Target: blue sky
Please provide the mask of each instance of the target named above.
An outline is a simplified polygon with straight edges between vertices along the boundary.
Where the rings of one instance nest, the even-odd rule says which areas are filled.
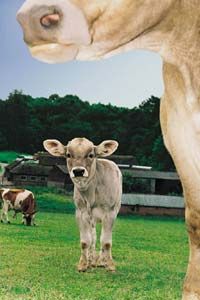
[[[0,35],[1,39],[0,52],[0,99],[6,99],[9,93],[15,89],[23,90],[24,92],[33,96],[49,96],[50,94],[57,93],[61,96],[67,94],[76,94],[82,99],[91,102],[111,103],[118,106],[134,107],[152,95],[161,96],[163,92],[162,75],[162,65],[160,57],[153,53],[145,51],[136,51],[116,56],[110,59],[94,62],[73,62],[56,65],[48,65],[34,60],[30,55],[23,41],[21,29],[16,20],[15,16],[18,9],[25,0],[0,0],[0,9],[1,13],[0,24]]]

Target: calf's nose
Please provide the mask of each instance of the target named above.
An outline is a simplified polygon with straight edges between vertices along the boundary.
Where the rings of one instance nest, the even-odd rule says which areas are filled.
[[[83,177],[85,172],[85,169],[83,168],[75,168],[77,169],[73,169],[73,173],[74,177]]]

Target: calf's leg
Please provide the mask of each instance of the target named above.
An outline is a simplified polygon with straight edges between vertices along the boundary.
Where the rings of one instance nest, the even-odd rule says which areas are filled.
[[[91,226],[91,235],[92,239],[90,248],[89,253],[89,264],[91,267],[95,267],[97,262],[96,247],[96,224],[93,220]]]
[[[91,219],[87,211],[85,210],[86,211],[77,210],[76,213],[76,217],[79,227],[80,235],[81,255],[77,269],[79,270],[77,271],[83,272],[87,270],[89,266],[89,259],[90,249],[92,242],[92,236],[91,231],[92,233],[91,226]]]
[[[112,229],[115,217],[112,213],[110,214],[106,214],[103,220],[102,221],[102,228],[100,240],[101,246],[98,262],[98,266],[103,266],[107,268],[107,269],[111,271],[115,271],[115,266],[114,262],[112,258],[112,250],[111,252],[112,246]]]

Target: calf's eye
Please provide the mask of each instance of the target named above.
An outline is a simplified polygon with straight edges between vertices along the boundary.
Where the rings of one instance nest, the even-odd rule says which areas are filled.
[[[69,153],[68,152],[66,156],[68,157],[66,158],[71,158],[71,154]]]
[[[94,154],[90,153],[89,156],[89,158],[94,158]]]

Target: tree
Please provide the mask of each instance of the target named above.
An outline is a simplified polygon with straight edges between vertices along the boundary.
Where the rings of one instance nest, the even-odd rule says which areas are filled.
[[[111,105],[104,105],[100,103],[91,105],[87,102],[80,99],[76,96],[72,95],[68,95],[61,97],[55,93],[48,98],[40,97],[34,98],[28,95],[24,95],[22,91],[15,91],[11,93],[6,101],[0,101],[0,111],[1,115],[0,122],[0,149],[21,151],[29,153],[32,153],[43,149],[42,143],[44,139],[51,138],[55,138],[59,139],[64,143],[75,137],[87,137],[97,144],[106,139],[116,139],[119,143],[118,154],[130,154],[136,156],[139,164],[144,165],[149,165],[158,170],[172,170],[174,166],[171,159],[164,146],[163,143],[159,119],[159,111],[160,99],[153,96],[141,103],[141,105],[132,109],[116,107]]]

